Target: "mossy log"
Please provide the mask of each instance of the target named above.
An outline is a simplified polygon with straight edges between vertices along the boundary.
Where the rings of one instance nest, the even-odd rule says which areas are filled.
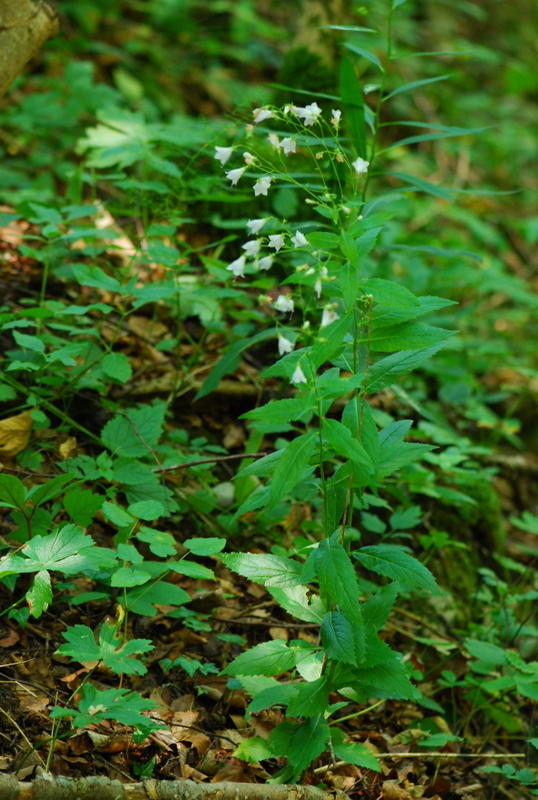
[[[44,0],[37,2],[30,0],[0,0],[0,97],[4,94],[13,80],[19,75],[28,61],[34,56],[45,41],[56,34],[59,28],[57,13],[53,6]]]

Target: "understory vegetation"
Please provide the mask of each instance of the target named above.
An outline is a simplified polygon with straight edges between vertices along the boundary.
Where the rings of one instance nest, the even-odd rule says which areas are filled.
[[[350,3],[166,0],[60,1],[61,30],[0,102],[0,646],[0,770],[24,781],[43,774],[288,784],[303,783],[361,798],[538,798],[538,665],[536,599],[538,433],[536,136],[538,84],[531,4],[409,1]]]

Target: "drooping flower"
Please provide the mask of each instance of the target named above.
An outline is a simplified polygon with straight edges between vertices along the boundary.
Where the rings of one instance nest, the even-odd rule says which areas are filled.
[[[266,223],[268,220],[268,218],[259,218],[247,221],[246,226],[250,234],[256,235]]]
[[[314,286],[314,290],[317,297],[319,299],[321,295],[322,287],[322,280],[328,276],[328,271],[326,267],[322,266],[320,270],[319,276],[316,280]]]
[[[279,146],[281,148],[285,155],[289,155],[291,153],[296,153],[296,140],[290,137],[286,137],[280,141]]]
[[[292,313],[294,309],[294,303],[293,299],[285,295],[279,295],[273,305],[276,310],[286,313]]]
[[[289,353],[293,351],[294,346],[293,342],[284,336],[278,333],[278,349],[279,355],[283,355]]]
[[[273,117],[273,112],[268,109],[262,108],[257,108],[252,111],[253,116],[253,120],[256,124],[264,121]]]
[[[271,255],[263,257],[259,260],[258,264],[259,270],[265,271],[270,269],[273,263],[274,257]]]
[[[247,167],[240,167],[226,172],[226,178],[230,180],[233,186],[235,186],[245,171]]]
[[[341,119],[342,111],[339,109],[334,110],[334,108],[331,112],[331,123],[335,128],[338,131]]]
[[[321,322],[320,327],[325,327],[329,325],[336,320],[339,319],[339,315],[329,306],[326,306],[323,310]]]
[[[215,146],[215,153],[214,158],[219,161],[222,165],[226,164],[230,158],[233,152],[233,147],[227,147]]]
[[[291,239],[292,244],[296,247],[302,247],[308,245],[308,241],[304,235],[301,231],[297,231]]]
[[[270,132],[267,137],[268,140],[273,147],[278,148],[280,145],[280,141],[278,135],[273,132]]]
[[[226,268],[229,272],[230,270],[235,277],[244,277],[244,271],[246,264],[246,259],[245,255],[241,255],[227,266]]]
[[[351,164],[358,175],[367,173],[369,165],[368,161],[360,157],[359,157]]]
[[[294,113],[299,117],[303,119],[305,126],[312,126],[318,119],[323,110],[314,102],[304,107],[293,106]]]
[[[242,249],[244,249],[248,257],[254,258],[258,255],[261,245],[261,241],[257,239],[253,239],[255,240],[250,240],[246,242],[242,245]]]
[[[272,234],[274,235],[269,235],[268,240],[268,246],[276,250],[277,252],[284,246],[285,242],[284,235],[282,234]]]
[[[303,383],[307,383],[307,378],[299,364],[295,369],[291,378],[291,382],[296,384]]]
[[[267,195],[271,184],[272,178],[269,176],[264,176],[257,180],[253,187],[254,192],[255,196],[261,195]]]
[[[255,160],[255,156],[246,150],[243,154],[243,158],[245,162],[246,165],[248,166],[253,164]]]

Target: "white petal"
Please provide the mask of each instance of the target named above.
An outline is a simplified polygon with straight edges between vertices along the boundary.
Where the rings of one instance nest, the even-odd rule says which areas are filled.
[[[261,240],[249,240],[242,245],[242,249],[244,249],[248,257],[254,258],[258,255],[261,245]]]
[[[232,272],[235,277],[244,277],[244,270],[246,263],[246,256],[242,255],[229,264],[226,269]]]
[[[226,178],[230,180],[233,186],[235,186],[245,171],[247,167],[239,167],[241,168],[234,169],[226,172]]]
[[[243,154],[243,158],[245,162],[246,165],[250,165],[254,163],[255,159],[255,156],[247,151],[246,150]]]
[[[278,349],[279,355],[283,355],[292,352],[294,348],[294,344],[288,339],[282,335],[278,335]]]
[[[296,384],[301,383],[307,383],[307,379],[300,365],[297,365],[293,374],[291,378],[291,382]]]
[[[296,152],[296,141],[290,137],[285,137],[279,144],[279,146],[283,151],[286,155]]]
[[[279,137],[274,133],[272,132],[268,134],[267,138],[268,140],[272,146],[278,148],[280,145]]]
[[[268,218],[260,218],[256,219],[250,220],[245,224],[250,234],[256,235],[266,223],[268,220]]]
[[[309,245],[308,244],[308,241],[302,232],[297,231],[291,239],[292,242],[295,248]]]
[[[322,316],[320,327],[325,327],[329,325],[336,320],[339,319],[339,315],[335,311],[329,307],[325,307],[323,311]]]
[[[294,301],[290,297],[283,295],[279,295],[273,305],[276,310],[286,313],[287,312],[293,312],[294,308]]]
[[[284,235],[280,234],[270,235],[268,238],[268,246],[275,249],[277,252],[284,246],[285,242]]]
[[[271,255],[263,257],[259,260],[258,264],[259,270],[265,271],[271,268],[274,259],[275,258]]]
[[[253,187],[254,192],[255,196],[261,195],[267,195],[271,184],[271,177],[265,176],[257,180]]]
[[[364,174],[368,172],[369,162],[359,157],[352,163],[354,169],[357,174]]]
[[[226,164],[233,152],[233,147],[225,147],[215,146],[215,153],[214,158],[219,161],[222,165]]]
[[[267,109],[261,108],[257,108],[252,111],[254,123],[259,123],[264,121],[273,117],[273,112]]]

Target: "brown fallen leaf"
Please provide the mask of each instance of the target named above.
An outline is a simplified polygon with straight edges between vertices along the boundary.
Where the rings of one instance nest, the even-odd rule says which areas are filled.
[[[29,441],[32,424],[31,411],[26,411],[21,414],[0,420],[0,455],[10,459],[26,448]]]

